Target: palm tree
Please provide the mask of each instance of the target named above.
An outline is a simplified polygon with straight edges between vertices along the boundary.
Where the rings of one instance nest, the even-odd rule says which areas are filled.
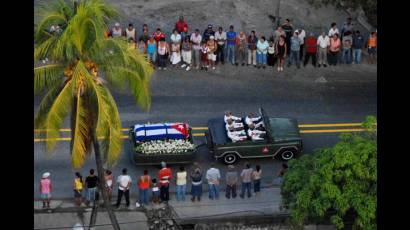
[[[122,133],[121,122],[117,107],[108,86],[122,90],[129,89],[140,107],[149,110],[151,102],[149,87],[149,83],[153,70],[145,56],[129,46],[125,38],[106,38],[105,33],[108,29],[108,21],[119,15],[117,11],[102,0],[84,0],[75,4],[60,0],[51,5],[44,5],[36,12],[39,20],[35,29],[35,44],[34,57],[35,63],[47,57],[51,63],[38,65],[34,69],[34,93],[44,95],[35,117],[35,128],[45,129],[46,145],[48,152],[52,152],[60,135],[59,130],[67,117],[70,117],[72,135],[70,148],[72,168],[78,168],[82,167],[88,155],[94,150],[98,174],[102,181],[100,188],[103,193],[104,203],[113,222],[116,218],[110,207],[106,190],[101,186],[104,182],[103,169],[103,163],[112,166],[117,160],[121,151],[122,143],[121,139]],[[59,29],[50,32],[50,27],[59,25]],[[117,224],[114,229],[119,229]]]

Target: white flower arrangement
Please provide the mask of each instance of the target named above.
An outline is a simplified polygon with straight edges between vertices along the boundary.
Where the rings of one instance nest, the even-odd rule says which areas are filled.
[[[181,140],[183,139],[176,140],[170,139],[172,140],[157,140],[144,142],[139,145],[135,148],[135,151],[143,154],[150,155],[171,154],[181,154],[189,152],[187,151],[192,151],[195,149],[195,145],[191,143],[187,140]]]

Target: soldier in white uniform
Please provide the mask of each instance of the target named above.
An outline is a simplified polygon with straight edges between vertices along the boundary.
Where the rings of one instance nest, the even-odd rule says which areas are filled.
[[[242,122],[233,122],[233,120],[232,119],[228,119],[227,122],[227,124],[225,125],[227,132],[231,126],[234,130],[235,131],[239,131],[244,130],[244,126]]]
[[[264,136],[266,135],[266,131],[261,131],[256,129],[254,124],[253,123],[249,125],[248,133],[248,137],[249,135],[253,141],[260,140],[264,140]]]
[[[231,119],[235,122],[240,122],[243,120],[239,117],[237,117],[232,115],[232,112],[228,111],[226,111],[224,116],[224,120],[226,124],[228,119]]]
[[[240,131],[235,131],[233,127],[230,127],[228,130],[227,134],[228,136],[232,141],[232,142],[243,141],[247,139],[247,138],[246,134],[244,130]]]
[[[245,123],[249,126],[252,124],[256,125],[255,126],[255,128],[264,127],[263,121],[261,116],[257,117],[252,112],[247,115],[245,119]]]

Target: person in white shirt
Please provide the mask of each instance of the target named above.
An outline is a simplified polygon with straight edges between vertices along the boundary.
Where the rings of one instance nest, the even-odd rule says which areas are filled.
[[[131,23],[127,26],[129,27],[125,30],[125,34],[128,41],[129,38],[133,38],[134,41],[136,41],[136,31],[134,27],[133,29],[133,24]]]
[[[235,122],[241,122],[242,119],[239,117],[234,116],[233,117],[232,112],[228,111],[226,111],[224,116],[224,120],[226,124],[227,122],[228,121],[226,120],[231,119]]]
[[[329,31],[328,36],[331,37],[335,34],[340,34],[338,29],[336,23],[333,22],[331,25],[331,29]]]
[[[245,123],[249,126],[253,124],[256,128],[262,127],[264,126],[263,121],[261,116],[257,117],[256,117],[254,113],[252,113],[252,112],[247,115],[245,119]]]
[[[175,28],[173,31],[173,33],[170,37],[170,38],[173,44],[174,43],[180,43],[181,41],[181,36]]]
[[[235,131],[239,131],[244,130],[244,126],[242,122],[233,122],[233,120],[232,119],[228,119],[226,124],[225,126],[227,131],[232,127]]]
[[[298,35],[300,42],[300,52],[299,56],[301,62],[302,61],[304,49],[304,45],[306,34],[305,30],[303,28],[301,29],[296,30],[300,33]]]
[[[112,28],[111,35],[113,37],[118,37],[122,36],[122,29],[120,25],[121,24],[117,22],[117,24],[116,22],[114,28]]]
[[[321,67],[322,64],[325,67],[327,67],[327,56],[328,48],[330,45],[330,40],[328,36],[327,37],[325,33],[324,30],[320,36],[319,36],[317,40],[318,50],[318,67]]]
[[[206,178],[208,182],[209,188],[209,198],[211,199],[215,199],[213,198],[219,199],[219,189],[220,179],[221,177],[219,169],[215,168],[215,167],[214,163],[211,163],[211,168],[207,170],[206,174]]]
[[[253,141],[262,140],[264,140],[264,136],[266,135],[266,131],[261,131],[256,129],[254,124],[250,124],[252,125],[249,125],[248,133],[248,137],[249,135]]]
[[[131,177],[128,175],[127,174],[127,170],[125,167],[122,171],[122,175],[118,176],[117,180],[118,186],[119,184],[118,191],[118,196],[117,200],[116,207],[119,208],[123,194],[125,196],[127,208],[130,204],[129,195],[129,191],[132,181]]]
[[[191,35],[190,40],[192,43],[193,53],[192,57],[193,55],[193,66],[196,66],[196,70],[197,68],[198,70],[201,62],[200,56],[201,50],[201,45],[202,37],[199,33],[199,29],[195,29],[195,32]]]
[[[224,64],[224,60],[225,54],[224,55],[225,49],[225,44],[227,39],[225,30],[224,32],[222,28],[223,27],[219,27],[218,31],[215,32],[215,39],[217,43],[217,47],[216,56],[217,54],[216,65],[219,61],[220,62],[223,64]]]
[[[231,141],[235,143],[235,142],[242,141],[246,140],[247,138],[245,131],[246,130],[238,131],[234,131],[236,130],[232,127],[229,127],[228,131],[227,132],[228,137],[232,140]]]

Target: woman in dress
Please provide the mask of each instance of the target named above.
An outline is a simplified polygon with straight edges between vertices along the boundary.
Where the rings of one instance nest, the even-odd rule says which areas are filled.
[[[285,41],[285,37],[280,35],[279,40],[276,44],[276,46],[275,50],[277,55],[278,61],[278,71],[283,71],[283,68],[286,56],[287,56],[287,46]]]

